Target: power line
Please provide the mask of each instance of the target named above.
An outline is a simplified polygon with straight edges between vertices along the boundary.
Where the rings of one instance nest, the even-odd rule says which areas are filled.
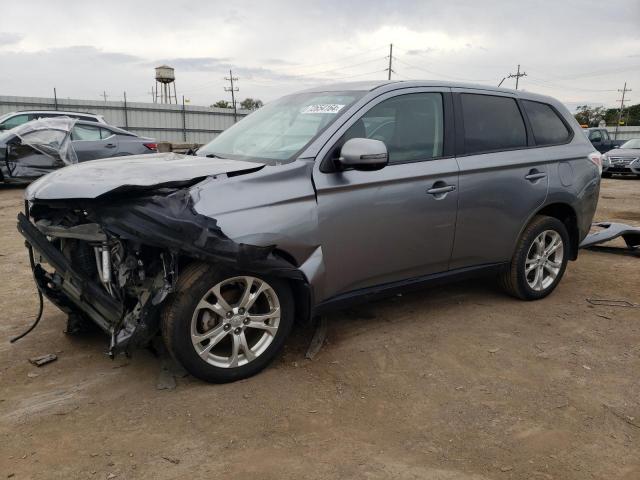
[[[640,65],[631,66],[611,69],[592,71],[593,72],[585,72],[578,74],[573,74],[555,77],[552,78],[552,80],[567,80],[579,78],[585,78],[597,76],[601,76],[629,71],[633,70],[640,69]]]
[[[312,76],[335,72],[356,67],[374,62],[380,61],[381,59],[385,59],[388,57],[377,57],[372,59],[357,63],[346,66],[334,68],[333,69],[306,73],[302,74],[288,74],[289,76],[296,77],[312,77]]]
[[[429,74],[451,79],[460,81],[473,82],[492,82],[495,80],[491,79],[487,80],[487,79],[480,80],[474,79],[468,79],[460,77],[457,77],[429,70],[424,68],[420,66],[415,65],[402,60],[396,56],[394,57],[396,61],[415,69],[420,70]]]
[[[232,104],[234,112],[234,123],[238,122],[237,121],[237,110],[235,98],[235,92],[239,91],[239,88],[234,86],[234,82],[239,80],[238,78],[233,76],[232,71],[233,70],[229,70],[229,77],[225,77],[224,79],[230,82],[230,87],[224,87],[224,92],[231,92]]]
[[[301,64],[285,65],[269,67],[270,70],[284,69],[291,68],[298,68],[311,67],[323,65],[332,64],[338,63],[344,60],[356,57],[361,57],[370,53],[374,51],[378,51],[387,47],[382,45],[377,47],[354,54],[338,58],[324,62],[317,63]]]
[[[553,82],[535,77],[528,76],[528,82],[532,83],[545,88],[552,88],[564,90],[578,91],[589,92],[614,92],[618,90],[613,89],[589,89],[572,86],[563,85]]]

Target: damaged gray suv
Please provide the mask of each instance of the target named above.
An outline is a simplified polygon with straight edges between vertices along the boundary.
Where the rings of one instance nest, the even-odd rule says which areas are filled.
[[[161,154],[96,161],[65,167],[33,183],[26,192],[26,212],[19,215],[18,229],[25,236],[38,289],[76,322],[94,322],[110,335],[110,354],[145,344],[160,331],[170,352],[192,375],[211,382],[227,382],[247,377],[263,369],[281,349],[294,322],[305,322],[331,309],[405,289],[475,275],[494,275],[510,295],[526,300],[540,299],[554,290],[589,229],[598,200],[601,160],[567,109],[553,98],[509,90],[460,84],[414,81],[340,84],[289,95],[257,110],[190,156]]]

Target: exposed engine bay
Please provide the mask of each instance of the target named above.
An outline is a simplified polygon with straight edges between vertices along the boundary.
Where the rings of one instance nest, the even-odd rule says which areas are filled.
[[[19,215],[18,229],[26,237],[35,278],[41,292],[70,316],[93,321],[110,335],[110,355],[144,344],[158,332],[160,307],[174,288],[181,267],[195,260],[226,264],[252,272],[302,279],[303,275],[298,269],[272,253],[273,248],[238,244],[227,237],[218,226],[216,220],[199,214],[193,208],[193,195],[197,195],[197,189],[190,189],[191,185],[181,185],[88,200],[62,200],[26,203],[26,213]]]

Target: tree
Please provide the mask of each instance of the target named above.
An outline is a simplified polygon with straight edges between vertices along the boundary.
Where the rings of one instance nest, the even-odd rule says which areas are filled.
[[[601,120],[605,118],[607,112],[605,108],[600,106],[598,107],[594,107],[587,105],[583,105],[576,108],[576,112],[574,116],[578,122],[582,125],[586,125],[590,127],[594,127],[598,125]]]
[[[627,126],[640,126],[640,104],[636,104],[629,106],[625,106],[622,118],[623,125]],[[605,119],[606,123],[611,126],[615,126],[618,120],[619,108],[611,108],[606,110],[606,114]]]
[[[241,102],[240,103],[240,108],[247,110],[256,110],[262,107],[263,103],[260,99],[247,98]]]
[[[225,100],[220,100],[210,106],[213,108],[232,108],[232,107],[231,103]]]

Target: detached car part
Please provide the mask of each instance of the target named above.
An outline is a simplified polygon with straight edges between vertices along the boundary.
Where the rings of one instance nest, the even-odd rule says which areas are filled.
[[[621,236],[630,250],[640,248],[640,227],[636,227],[620,223],[604,222],[600,222],[593,225],[603,229],[589,234],[588,234],[580,244],[580,248],[587,248],[613,240]]]

